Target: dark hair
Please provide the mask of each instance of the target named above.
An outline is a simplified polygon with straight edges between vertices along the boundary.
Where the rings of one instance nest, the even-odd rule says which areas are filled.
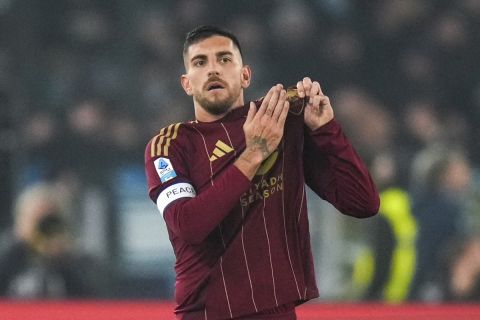
[[[37,227],[37,231],[41,233],[44,236],[49,237],[66,232],[66,226],[65,222],[59,213],[52,212],[48,214],[39,220]]]
[[[196,43],[200,41],[216,35],[226,37],[232,40],[232,41],[239,51],[242,57],[242,52],[240,44],[236,36],[228,31],[215,26],[207,25],[203,25],[205,26],[200,26],[194,29],[187,33],[186,38],[184,44],[183,52],[184,56],[187,53],[188,49],[191,45]]]

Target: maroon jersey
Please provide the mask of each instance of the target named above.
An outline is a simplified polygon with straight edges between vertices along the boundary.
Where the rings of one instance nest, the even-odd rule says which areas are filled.
[[[145,159],[149,196],[156,203],[165,220],[176,258],[176,283],[175,298],[177,305],[175,312],[178,319],[229,319],[291,304],[297,305],[318,296],[311,251],[305,191],[305,183],[322,198],[330,202],[343,213],[358,217],[367,217],[376,213],[379,205],[378,194],[366,167],[343,134],[335,119],[313,132],[304,126],[303,116],[289,115],[286,120],[284,136],[279,146],[262,165],[253,180],[249,181],[233,164],[245,148],[243,126],[248,110],[247,105],[235,109],[218,121],[204,123],[195,121],[167,126],[147,144]]]

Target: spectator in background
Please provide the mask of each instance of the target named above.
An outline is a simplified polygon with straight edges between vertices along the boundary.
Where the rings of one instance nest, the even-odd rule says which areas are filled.
[[[448,279],[448,299],[456,301],[478,301],[480,298],[480,238],[477,236],[465,239],[459,243],[459,245],[454,247],[450,261]]]
[[[25,185],[33,184],[37,182],[51,177],[53,171],[57,170],[58,166],[59,155],[57,154],[58,150],[59,137],[61,136],[61,129],[58,124],[55,114],[46,110],[39,110],[29,114],[29,117],[21,121],[21,126],[18,131],[20,136],[21,142],[19,146],[23,152],[27,155],[29,159],[35,159],[35,161],[29,161],[24,164],[21,176],[21,182]]]
[[[65,211],[65,203],[58,197],[62,193],[50,184],[37,184],[26,189],[18,198],[15,209],[15,221],[13,233],[4,235],[0,257],[0,295],[19,299],[83,297],[94,293],[92,284],[89,278],[87,260],[79,256],[73,248],[68,223],[68,218]]]
[[[463,199],[466,219],[464,228],[465,234],[452,248],[449,263],[448,276],[449,282],[448,284],[447,299],[458,301],[478,301],[480,298],[480,182],[477,170],[470,162],[465,159],[461,159],[452,175],[458,177],[451,183],[454,185],[460,185],[458,181],[463,182],[460,194]]]
[[[342,123],[346,131],[353,143],[362,155],[369,163],[377,154],[389,149],[395,134],[396,127],[395,122],[382,104],[368,91],[358,86],[341,86],[334,94],[336,102],[336,116]]]
[[[447,299],[449,255],[452,246],[464,236],[465,225],[465,204],[464,199],[469,183],[471,170],[465,155],[460,151],[449,150],[443,147],[435,146],[422,151],[415,157],[412,173],[415,177],[416,185],[412,187],[413,211],[419,223],[419,233],[417,242],[418,258],[417,269],[410,297],[415,300],[428,301],[441,301]]]
[[[417,222],[411,211],[411,200],[408,192],[399,186],[397,158],[389,151],[378,155],[372,162],[371,171],[380,192],[380,198],[381,204],[378,216],[368,222],[370,227],[370,244],[373,262],[372,275],[363,276],[364,280],[371,278],[364,296],[366,300],[378,300],[390,303],[401,303],[407,299],[415,273],[416,259],[416,250]],[[362,281],[361,274],[357,274],[357,282]],[[368,255],[362,255],[359,259],[368,259]],[[359,260],[355,263],[366,263]]]

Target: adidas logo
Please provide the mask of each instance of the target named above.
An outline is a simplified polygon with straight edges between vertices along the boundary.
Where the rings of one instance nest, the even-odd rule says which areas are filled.
[[[218,140],[215,145],[215,149],[213,150],[213,154],[210,158],[210,162],[212,162],[219,158],[223,157],[224,155],[233,151],[234,151],[234,149],[220,140]]]

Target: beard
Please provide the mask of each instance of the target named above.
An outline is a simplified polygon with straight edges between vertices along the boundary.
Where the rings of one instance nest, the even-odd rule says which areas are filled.
[[[213,115],[220,115],[224,114],[230,110],[240,94],[240,90],[230,90],[229,91],[227,87],[228,92],[228,96],[224,98],[217,98],[215,97],[212,99],[207,98],[205,95],[199,94],[194,94],[194,98],[204,110]]]

